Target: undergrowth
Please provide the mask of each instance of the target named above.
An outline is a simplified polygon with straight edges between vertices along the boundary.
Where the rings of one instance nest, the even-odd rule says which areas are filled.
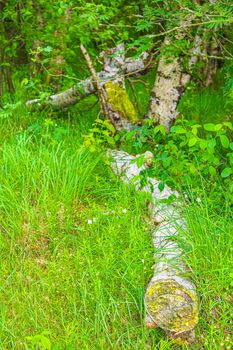
[[[192,272],[192,276],[197,287],[200,304],[200,321],[197,327],[197,341],[192,349],[231,349],[231,294],[232,284],[231,259],[232,227],[229,189],[231,172],[226,177],[221,176],[223,169],[231,167],[230,158],[225,156],[226,152],[231,153],[231,128],[219,120],[218,130],[206,130],[203,125],[210,124],[208,128],[213,128],[213,120],[205,120],[202,126],[204,134],[192,132],[194,124],[183,123],[176,126],[189,130],[189,134],[181,129],[174,129],[170,136],[146,126],[138,134],[134,133],[126,140],[124,135],[115,139],[107,123],[99,122],[97,130],[91,131],[96,114],[94,98],[80,107],[58,113],[49,109],[40,114],[30,112],[21,105],[8,105],[0,114],[1,131],[0,154],[0,254],[1,258],[0,273],[0,349],[57,349],[149,349],[168,350],[177,348],[159,329],[145,330],[145,316],[143,299],[146,286],[152,274],[153,258],[149,227],[146,220],[147,210],[144,196],[123,185],[111,172],[106,164],[102,145],[122,145],[125,149],[135,152],[143,152],[146,144],[154,150],[155,163],[152,169],[161,180],[187,193],[187,209],[186,214],[189,228],[185,243],[180,242],[186,254],[185,260]],[[203,149],[218,158],[219,163],[215,166],[201,159],[200,139],[216,140]],[[91,132],[93,137],[91,141],[92,149],[84,146]],[[191,159],[197,170],[192,172],[186,160]],[[168,161],[170,154],[181,142],[185,142]],[[182,167],[182,175],[176,174],[178,164]],[[151,144],[151,131],[156,137]],[[95,144],[97,132],[100,142]],[[184,173],[190,177],[185,181]],[[211,165],[216,171],[210,170]]]

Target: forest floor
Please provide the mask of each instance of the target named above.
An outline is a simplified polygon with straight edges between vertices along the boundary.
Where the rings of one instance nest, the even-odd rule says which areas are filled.
[[[20,349],[83,349],[135,349],[177,349],[176,345],[172,344],[159,329],[145,329],[143,298],[146,286],[152,274],[153,259],[145,198],[122,184],[111,172],[101,152],[92,153],[84,148],[82,135],[89,127],[83,116],[70,115],[68,119],[49,117],[45,114],[32,114],[22,109],[19,114],[15,113],[9,117],[1,118],[0,138],[0,258],[0,349]],[[230,290],[233,276],[230,272],[232,235],[228,209],[221,216],[204,201],[191,203],[186,213],[189,224],[189,233],[185,247],[186,261],[192,272],[193,279],[197,287],[200,304],[200,320],[196,330],[197,339],[193,349],[231,349],[231,304]]]

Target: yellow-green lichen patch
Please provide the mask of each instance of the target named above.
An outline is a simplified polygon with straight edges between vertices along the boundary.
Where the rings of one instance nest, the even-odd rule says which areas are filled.
[[[137,114],[133,105],[128,95],[123,88],[121,88],[119,84],[110,81],[105,84],[105,88],[107,93],[109,103],[111,104],[115,112],[119,113],[122,117],[131,121],[132,122],[136,122],[137,120]]]
[[[173,280],[166,280],[157,282],[148,288],[145,301],[147,309],[149,313],[153,319],[159,326],[165,330],[176,332],[181,332],[189,330],[194,328],[198,321],[198,308],[197,299],[195,295],[189,290]]]

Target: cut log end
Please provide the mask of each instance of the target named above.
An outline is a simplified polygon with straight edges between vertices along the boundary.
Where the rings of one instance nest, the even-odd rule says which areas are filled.
[[[148,316],[156,325],[164,330],[172,339],[176,339],[177,342],[182,341],[192,343],[193,335],[192,337],[194,327],[198,322],[198,303],[196,294],[191,290],[178,283],[176,280],[171,279],[169,280],[160,280],[152,281],[148,286],[145,298],[145,303]],[[187,339],[187,334],[190,334],[190,339]]]

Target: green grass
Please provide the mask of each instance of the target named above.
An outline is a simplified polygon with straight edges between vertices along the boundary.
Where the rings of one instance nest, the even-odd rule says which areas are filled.
[[[199,204],[195,203],[189,206],[186,211],[186,215],[189,227],[189,231],[186,235],[185,244],[184,248],[186,252],[186,263],[191,269],[197,288],[199,298],[200,316],[199,323],[197,327],[197,344],[195,349],[231,349],[232,329],[232,318],[233,312],[232,301],[232,266],[232,247],[233,243],[232,230],[232,212],[229,208],[225,208],[224,214],[218,216],[215,211],[209,209],[208,201]]]
[[[150,238],[143,225],[144,205],[141,199],[133,194],[131,190],[123,186],[106,168],[101,155],[94,157],[74,142],[69,148],[66,142],[53,145],[44,144],[43,139],[37,142],[32,137],[22,133],[2,146],[0,163],[1,173],[0,177],[1,229],[1,287],[0,291],[1,311],[0,343],[2,349],[33,348],[27,337],[41,334],[45,331],[52,344],[62,349],[88,349],[93,347],[97,349],[143,347],[147,337],[144,327],[143,314],[143,293],[151,271],[152,259]]]
[[[187,90],[180,102],[179,107],[180,112],[189,120],[195,120],[198,124],[202,125],[206,123],[220,123],[226,120],[226,115],[230,119],[232,108],[232,101],[230,101],[228,97],[224,95],[222,90],[213,88],[211,89],[204,89],[200,91]]]
[[[84,112],[78,109],[72,109],[66,120],[62,114],[58,117],[49,111],[39,117],[21,108],[9,118],[1,119],[0,169],[0,277],[0,349],[50,349],[83,349],[121,349],[136,350],[152,349],[165,350],[178,349],[165,336],[161,330],[145,330],[143,298],[146,286],[151,276],[153,261],[149,227],[146,223],[146,209],[144,197],[121,183],[110,171],[101,152],[91,153],[82,146],[82,134],[87,132],[95,111],[88,122],[88,110]],[[186,262],[191,269],[194,280],[197,286],[200,303],[200,320],[197,330],[197,342],[192,349],[230,349],[230,319],[232,275],[230,269],[232,252],[230,248],[232,240],[229,209],[222,210],[222,215],[217,216],[214,210],[205,202],[193,204],[186,212],[190,228],[185,247]]]

